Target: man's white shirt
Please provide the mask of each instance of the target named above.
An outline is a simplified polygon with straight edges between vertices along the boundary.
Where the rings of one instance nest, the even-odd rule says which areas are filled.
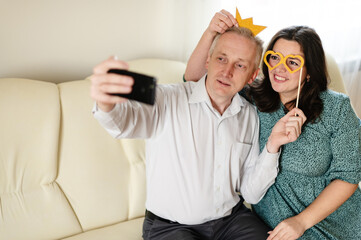
[[[151,106],[133,101],[117,104],[111,112],[107,113],[98,110],[95,104],[93,111],[94,116],[107,131],[115,138],[146,138],[146,169],[147,193],[146,208],[155,214],[166,219],[184,224],[198,224],[230,215],[233,207],[239,202],[239,192],[248,203],[257,203],[264,195],[269,187],[273,184],[278,172],[278,161],[279,153],[273,154],[267,152],[266,147],[260,155],[259,142],[259,121],[255,107],[237,94],[233,98],[231,104],[221,116],[213,107],[205,87],[205,76],[200,81],[158,86],[155,105]]]

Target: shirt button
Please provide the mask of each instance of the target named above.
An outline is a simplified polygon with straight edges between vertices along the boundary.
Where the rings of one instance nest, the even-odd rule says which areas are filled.
[[[220,189],[219,185],[216,189],[216,191],[219,191]]]

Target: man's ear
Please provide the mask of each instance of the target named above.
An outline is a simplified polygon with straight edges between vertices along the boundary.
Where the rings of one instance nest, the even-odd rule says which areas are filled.
[[[251,84],[256,78],[257,77],[260,70],[260,68],[256,68],[258,69],[252,74],[251,78],[248,82],[248,84]]]
[[[208,52],[208,56],[206,62],[205,67],[207,70],[208,72],[208,69],[210,58],[211,57],[209,53]]]

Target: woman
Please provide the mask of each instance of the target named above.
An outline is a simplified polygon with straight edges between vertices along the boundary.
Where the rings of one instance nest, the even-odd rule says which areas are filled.
[[[254,211],[273,229],[267,239],[361,239],[361,192],[357,185],[361,180],[361,133],[360,120],[355,114],[347,96],[327,89],[327,74],[325,56],[320,38],[313,29],[303,26],[285,28],[278,32],[272,39],[267,47],[265,61],[262,65],[263,78],[256,80],[245,93],[257,107],[260,120],[260,148],[264,147],[273,125],[287,112],[294,108],[297,100],[299,79],[301,79],[301,87],[299,103],[298,107],[306,114],[307,121],[298,140],[283,147],[280,162],[279,175],[264,197],[258,204],[253,206]],[[212,20],[193,53],[188,63],[184,79],[196,81],[205,73],[205,64],[209,47],[216,33],[222,33],[228,28],[236,25],[236,21],[232,15],[223,10],[214,16]],[[305,61],[303,67],[301,58]]]

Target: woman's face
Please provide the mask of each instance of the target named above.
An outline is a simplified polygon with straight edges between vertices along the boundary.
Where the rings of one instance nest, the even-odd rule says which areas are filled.
[[[269,75],[271,83],[273,90],[279,93],[281,101],[284,104],[295,99],[297,97],[298,85],[301,69],[292,73],[289,72],[284,64],[281,64],[269,71]],[[295,41],[286,40],[281,38],[277,40],[272,50],[276,53],[280,53],[284,56],[291,55],[298,55],[305,59],[305,57],[300,45]],[[299,60],[295,58],[290,58],[287,60],[287,64],[291,70],[292,68],[297,68],[297,64],[301,64]],[[301,88],[302,88],[307,71],[305,66],[303,66],[302,73]],[[271,57],[269,61],[272,61],[272,55]]]

